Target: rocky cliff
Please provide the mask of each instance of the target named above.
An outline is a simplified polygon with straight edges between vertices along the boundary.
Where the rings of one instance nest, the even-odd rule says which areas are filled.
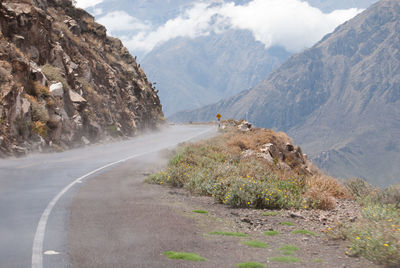
[[[257,86],[236,96],[199,110],[175,115],[175,120],[213,120],[216,114],[220,113],[227,118],[247,118],[259,126],[287,131],[320,166],[336,176],[345,177],[355,176],[366,178],[370,181],[379,185],[385,185],[398,182],[400,170],[400,85],[400,2],[396,0],[382,0],[351,20],[337,28],[335,32],[326,36],[312,48],[292,57]]]
[[[105,28],[94,21],[94,18],[85,11],[74,7],[70,0],[1,0],[0,8],[0,156],[16,153],[25,153],[31,150],[59,150],[90,143],[110,137],[132,136],[140,129],[155,127],[164,118],[157,93],[141,68],[118,39],[107,36]]]

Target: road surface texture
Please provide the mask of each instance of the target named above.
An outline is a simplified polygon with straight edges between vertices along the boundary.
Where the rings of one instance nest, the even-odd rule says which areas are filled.
[[[67,239],[70,222],[70,209],[71,201],[81,186],[96,176],[119,166],[124,162],[145,157],[149,154],[175,147],[178,143],[199,137],[215,133],[215,127],[209,126],[171,126],[160,131],[119,142],[107,144],[90,146],[61,153],[31,155],[27,157],[15,159],[0,159],[0,267],[15,268],[30,267],[34,268],[51,267],[70,267],[70,262],[67,252]],[[113,186],[110,181],[110,192]],[[96,224],[92,227],[96,229]],[[118,168],[114,170],[118,172]]]

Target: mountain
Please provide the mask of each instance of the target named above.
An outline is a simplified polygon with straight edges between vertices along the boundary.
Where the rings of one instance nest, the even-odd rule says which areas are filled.
[[[160,91],[159,95],[164,107],[164,111],[167,116],[186,109],[194,109],[234,95],[243,90],[251,88],[259,83],[273,70],[293,54],[288,52],[282,47],[277,46],[267,49],[265,45],[256,40],[251,32],[247,30],[238,30],[230,29],[229,31],[213,33],[208,36],[192,38],[176,38],[156,47],[145,56],[141,63],[152,81],[157,81],[157,87]],[[366,7],[377,0],[349,1],[327,1],[309,0],[310,5],[320,8],[327,12],[331,12],[337,8]],[[251,1],[237,1],[236,4],[244,4]],[[186,1],[185,6],[189,5]]]
[[[197,110],[182,112],[171,117],[175,121],[201,121],[214,120],[217,113],[221,113],[226,118],[246,118],[257,125],[287,131],[302,147],[318,165],[332,174],[341,177],[362,177],[381,186],[399,182],[400,164],[400,2],[396,0],[382,0],[351,20],[338,27],[333,33],[326,36],[312,48],[293,56],[272,73],[262,82],[250,90],[244,91],[235,96]]]
[[[288,52],[282,47],[276,46],[268,49],[254,38],[253,33],[247,30],[226,29],[217,33],[213,32],[206,36],[189,37],[185,36],[171,39],[158,45],[149,52],[131,50],[138,58],[150,80],[156,81],[164,112],[168,116],[185,109],[194,109],[234,95],[243,90],[251,88],[261,82],[267,74],[277,67],[292,54]],[[87,10],[96,14],[96,18],[105,23],[110,21],[102,19],[111,14],[122,16],[132,16],[125,24],[133,24],[129,27],[118,27],[118,22],[111,22],[112,34],[120,37],[133,47],[135,42],[131,41],[132,36],[149,33],[164,25],[170,20],[181,16],[186,17],[185,12],[200,2],[219,4],[233,2],[237,5],[246,5],[253,0],[218,1],[204,0],[178,0],[174,1],[160,0],[128,0],[104,0],[93,7],[88,7]],[[365,8],[377,0],[308,0],[309,4],[326,12],[331,12],[336,9]],[[140,30],[134,28],[134,24],[141,25]]]
[[[161,101],[165,103],[164,110],[166,115],[182,110],[202,106],[236,94],[245,88],[250,88],[263,80],[265,74],[270,72],[291,55],[284,48],[276,47],[267,50],[263,44],[255,40],[250,31],[240,30],[230,30],[222,34],[214,34],[194,39],[184,38],[174,39],[154,49],[147,55],[142,64],[152,81],[156,81]]]
[[[93,17],[84,10],[75,8],[69,0],[48,1],[44,0],[2,0],[0,6],[0,123],[0,156],[25,153],[32,150],[60,150],[108,138],[134,135],[138,130],[156,126],[163,118],[162,108],[155,90],[140,67],[118,39],[107,36],[105,27],[95,22]]]

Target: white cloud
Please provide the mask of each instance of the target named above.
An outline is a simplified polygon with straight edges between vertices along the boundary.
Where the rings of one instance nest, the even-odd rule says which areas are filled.
[[[207,3],[198,3],[187,9],[180,15],[155,29],[151,29],[150,24],[141,22],[122,11],[110,13],[98,20],[112,31],[126,31],[119,36],[124,40],[125,45],[132,51],[138,50],[148,52],[156,46],[176,37],[188,37],[192,38],[207,35],[213,32],[219,33],[228,28],[248,30],[252,32],[256,40],[260,41],[267,47],[274,45],[280,45],[293,52],[297,52],[312,45],[319,40],[326,34],[333,31],[338,26],[363,11],[358,9],[338,10],[328,14],[321,11],[300,0],[254,0],[245,5],[235,5],[233,2],[211,1]]]
[[[150,29],[151,25],[144,23],[140,22],[138,19],[131,16],[127,13],[124,11],[113,11],[98,19],[98,22],[106,26],[107,29],[110,33],[114,31],[120,32],[123,31],[145,31]]]
[[[329,14],[324,13],[318,9],[310,6],[308,3],[297,0],[254,0],[245,6],[236,6],[233,4],[227,4],[221,9],[220,13],[229,19],[233,28],[250,30],[253,34],[256,40],[260,41],[267,47],[274,45],[279,45],[284,46],[288,51],[296,52],[312,45],[322,38],[326,34],[333,31],[336,27],[358,14],[362,10],[354,9],[335,11]]]
[[[77,7],[85,9],[85,8],[94,7],[99,4],[103,2],[105,0],[76,0],[76,5]]]

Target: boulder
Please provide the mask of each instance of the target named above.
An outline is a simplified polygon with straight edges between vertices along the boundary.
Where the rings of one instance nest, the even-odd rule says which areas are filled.
[[[84,136],[82,136],[81,139],[82,143],[86,145],[89,145],[90,143],[90,141]]]
[[[60,82],[50,85],[50,95],[52,96],[63,97],[64,91],[63,86],[61,82]]]
[[[270,150],[272,146],[275,146],[271,143],[266,143],[268,144],[264,144],[261,148],[260,151],[263,153],[270,153]]]
[[[257,153],[257,156],[258,158],[262,158],[266,160],[271,164],[275,162],[274,161],[272,157],[269,153]]]
[[[294,146],[292,144],[288,143],[286,143],[286,148],[289,152],[293,152],[294,150]]]
[[[88,101],[85,99],[79,94],[73,90],[71,90],[73,89],[69,90],[69,96],[72,102],[75,103],[85,103]]]
[[[243,132],[251,131],[249,130],[252,128],[252,124],[246,121],[243,121],[238,127],[239,130]]]
[[[31,103],[25,98],[21,98],[21,109],[23,117],[25,117],[25,115],[29,112],[31,107]]]

